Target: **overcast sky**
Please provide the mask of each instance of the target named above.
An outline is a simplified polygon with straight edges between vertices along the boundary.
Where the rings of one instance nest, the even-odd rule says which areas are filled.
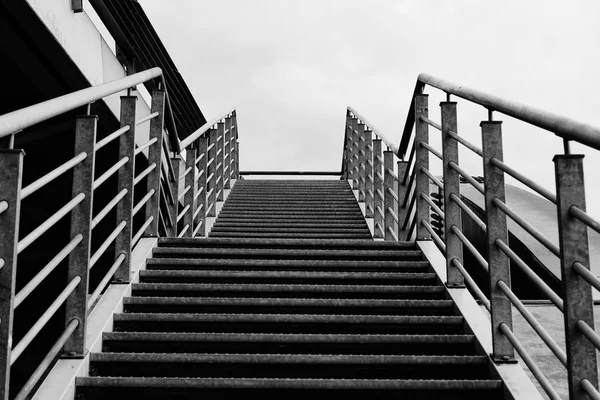
[[[351,105],[387,136],[399,142],[416,77],[422,72],[600,126],[600,1],[486,1],[310,0],[296,1],[274,0],[173,0],[140,0],[144,8],[207,119],[211,119],[232,104],[237,107],[240,139],[240,162],[243,169],[340,170],[346,106]],[[528,127],[498,115],[504,121],[505,161],[554,191],[552,156],[562,150],[562,141],[551,133]],[[479,122],[488,115],[484,109],[459,100],[459,133],[475,143],[480,144]],[[600,154],[586,151],[586,173],[590,195],[587,206],[600,216]],[[461,161],[473,175],[481,174],[480,161],[466,151],[460,153]],[[439,102],[444,99],[436,89],[427,88],[430,98],[430,115],[439,122]],[[439,133],[431,131],[432,138],[439,137]],[[432,159],[432,170],[438,166]]]

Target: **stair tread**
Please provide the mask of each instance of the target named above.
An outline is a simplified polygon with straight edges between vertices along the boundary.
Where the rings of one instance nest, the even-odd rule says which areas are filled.
[[[409,250],[387,250],[383,251],[358,249],[354,250],[320,249],[311,249],[307,250],[299,249],[271,249],[263,248],[259,249],[247,248],[236,248],[232,249],[214,248],[188,247],[158,247],[153,250],[153,256],[162,255],[219,255],[223,256],[242,255],[247,256],[251,255],[284,258],[282,257],[294,256],[298,258],[309,257],[367,257],[371,258],[386,257],[402,258],[400,257],[418,258],[422,256],[421,251]]]
[[[176,244],[189,245],[193,244],[204,246],[218,245],[253,246],[261,245],[286,246],[294,246],[298,245],[307,246],[327,247],[336,246],[348,246],[347,240],[327,239],[314,240],[310,239],[264,239],[242,238],[237,239],[225,238],[209,238],[158,238],[159,246]],[[414,242],[392,242],[388,241],[358,240],[351,243],[352,248],[359,248],[366,247],[379,249],[388,248],[415,248]]]
[[[421,285],[417,286],[407,285],[356,285],[312,284],[263,284],[259,283],[253,284],[231,283],[224,284],[222,283],[136,283],[132,285],[133,290],[174,290],[215,291],[228,290],[279,291],[283,290],[290,291],[334,292],[358,292],[358,291],[375,293],[414,292],[432,292],[439,293],[444,291],[444,287],[440,285]]]
[[[139,272],[141,277],[193,277],[197,278],[210,277],[224,277],[247,278],[256,277],[291,278],[327,278],[350,279],[391,279],[395,278],[410,279],[434,279],[437,275],[433,273],[395,272],[344,272],[300,271],[266,271],[256,270],[252,271],[242,270],[235,271],[213,270],[143,270]]]
[[[125,305],[132,304],[146,304],[169,305],[189,304],[198,305],[273,305],[286,306],[303,305],[315,307],[331,306],[340,307],[360,306],[363,307],[394,307],[445,308],[454,306],[452,300],[416,300],[412,299],[408,300],[382,299],[334,299],[312,298],[255,298],[233,297],[221,298],[199,297],[127,297],[123,300]]]

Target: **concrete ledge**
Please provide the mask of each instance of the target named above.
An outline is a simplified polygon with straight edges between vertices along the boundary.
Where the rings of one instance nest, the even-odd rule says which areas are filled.
[[[487,315],[479,306],[466,288],[447,288],[450,296],[465,319],[466,323],[473,332],[484,351],[489,355],[492,351],[492,346],[491,325]],[[490,364],[500,378],[504,381],[506,394],[506,398],[511,398],[515,400],[541,400],[544,398],[537,389],[524,370],[519,364],[496,364],[490,360]],[[417,245],[423,252],[442,282],[447,280],[446,262],[445,258],[432,241],[417,241]]]
[[[151,256],[152,250],[157,244],[157,238],[142,238],[132,252],[131,263],[131,278],[129,284],[111,284],[99,300],[88,317],[86,332],[86,345],[87,355],[82,359],[62,359],[58,361],[35,394],[31,399],[38,400],[73,400],[75,396],[75,378],[79,376],[89,376],[89,357],[91,352],[100,352],[102,347],[102,333],[111,332],[113,327],[113,315],[123,311],[123,298],[130,295],[132,284],[139,282],[139,272],[146,268],[146,259]]]

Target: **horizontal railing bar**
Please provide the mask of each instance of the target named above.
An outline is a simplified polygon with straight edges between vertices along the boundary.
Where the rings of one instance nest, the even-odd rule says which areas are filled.
[[[197,234],[200,229],[204,223],[204,221],[199,221],[198,225],[197,225],[192,234],[192,237],[196,237]]]
[[[431,75],[422,73],[418,78],[418,82],[426,84],[439,89],[445,92],[481,105],[486,108],[496,111],[515,118],[551,132],[561,137],[572,140],[576,140],[593,148],[600,150],[600,129],[591,125],[580,122],[513,101],[504,99],[463,85],[458,85],[435,77]]]
[[[199,177],[203,175],[205,171],[203,168],[202,170],[197,173],[194,178],[197,181]]]
[[[392,228],[392,227],[387,226],[387,230],[392,236],[395,241],[398,241],[398,237],[397,236]]]
[[[207,198],[211,196],[211,195],[214,190],[214,188],[211,188],[206,194],[206,196]],[[208,183],[208,180],[207,181]]]
[[[387,167],[387,171],[390,176],[397,182],[398,181],[398,177],[393,170],[394,169],[388,168]]]
[[[191,190],[192,186],[193,185],[187,185],[182,192],[178,197],[178,201],[184,198],[185,194]]]
[[[58,310],[81,281],[81,277],[76,275],[44,313],[36,322],[13,349],[10,355],[10,365],[14,364],[22,353],[47,323],[50,319]]]
[[[443,185],[436,177],[431,174],[431,172],[423,167],[420,167],[421,171],[437,186],[441,189],[443,190]]]
[[[77,246],[83,239],[83,235],[78,234],[51,260],[38,272],[36,276],[32,279],[15,295],[14,302],[14,308],[16,309],[39,285],[43,281]]]
[[[515,252],[510,249],[506,243],[498,239],[495,242],[496,246],[508,256],[536,285],[549,299],[559,310],[563,311],[563,300],[525,263]]]
[[[104,183],[113,175],[124,165],[129,161],[129,157],[125,156],[103,174],[97,179],[94,181],[92,186],[94,191],[95,190],[97,189]]]
[[[192,169],[192,166],[188,166],[190,167],[187,167],[185,171],[180,175],[179,179],[180,181],[185,178]]]
[[[212,143],[208,145],[206,152],[209,152],[215,145],[215,143]]]
[[[379,155],[377,155],[379,154],[375,155],[375,157],[379,163],[383,165],[384,163],[384,162],[383,158]]]
[[[442,131],[442,129],[441,125],[424,116],[420,116],[421,121],[422,121],[426,123],[431,126],[440,131]]]
[[[600,233],[600,223],[595,220],[587,213],[576,206],[572,205],[569,209],[569,214],[582,222],[592,229],[599,233]]]
[[[407,211],[407,215],[411,215],[410,214],[415,206],[417,197],[415,194],[416,188],[412,192],[412,196],[410,197],[410,201],[408,205]],[[403,225],[403,230],[407,228],[409,222],[409,218],[405,218],[405,221]]]
[[[154,220],[154,216],[150,216],[145,222],[135,235],[133,236],[132,241],[132,249],[138,241],[142,236],[146,229],[152,222]]]
[[[90,87],[49,100],[15,111],[11,112],[0,117],[0,138],[23,130],[38,123],[62,114],[110,95],[121,91],[162,75],[161,68],[153,68],[132,75],[99,85]]]
[[[411,192],[413,189],[413,185],[416,173],[415,175],[414,173],[410,175],[410,178],[407,185],[407,188],[402,205],[404,207],[406,207],[409,199],[409,196]]]
[[[134,207],[132,212],[132,216],[135,216],[141,209],[150,199],[155,193],[156,191],[155,189],[151,189]]]
[[[199,161],[201,161],[201,159],[205,157],[205,153],[201,153],[195,160],[195,164],[198,164]]]
[[[408,162],[407,163],[407,167],[404,174],[403,181],[404,185],[407,181],[411,169],[411,165],[413,165],[414,157],[416,153],[416,148],[415,143],[413,140],[413,145],[411,146],[411,150],[409,156]],[[410,177],[414,176],[414,166],[413,168],[413,172]]]
[[[214,156],[213,158],[212,158],[207,162],[206,167],[207,169],[215,160]]]
[[[490,163],[509,175],[527,186],[535,191],[542,196],[555,204],[556,204],[556,195],[547,190],[532,180],[526,177],[510,167],[503,162],[496,158],[491,158]]]
[[[397,195],[391,187],[389,187],[388,186],[387,191],[392,197],[395,201],[397,204],[399,200]]]
[[[222,148],[219,148],[216,153],[217,158],[219,155],[220,154],[222,153]],[[221,139],[219,138],[216,140],[218,141]]]
[[[484,269],[489,274],[489,264],[481,254],[475,247],[466,237],[462,232],[456,225],[452,225],[451,230],[459,239],[467,249],[468,249],[478,262]]]
[[[230,108],[218,118],[215,118],[207,122],[189,136],[180,142],[180,148],[182,151],[192,143],[195,141],[210,129],[224,118],[226,118],[234,112],[235,112],[235,107]]]
[[[466,284],[484,306],[488,312],[491,312],[491,307],[489,299],[486,298],[484,294],[457,258],[452,258],[451,262],[455,268],[456,267],[463,276]]]
[[[185,215],[190,208],[190,204],[189,204],[187,205],[186,205],[179,215],[177,217],[177,222],[179,222]]]
[[[195,197],[194,200],[197,200],[199,197],[204,191],[204,187],[199,187]]]
[[[396,154],[398,153],[398,145],[393,143],[391,140],[384,135],[369,122],[356,111],[352,107],[348,106],[347,110],[357,118],[363,122],[375,135],[382,139],[385,144]]]
[[[453,202],[459,206],[463,212],[468,215],[470,219],[474,222],[485,232],[487,231],[487,225],[454,193],[451,193],[449,197]]]
[[[9,206],[8,202],[6,201],[0,201],[0,214],[1,214],[7,210],[8,210]]]
[[[19,254],[38,238],[46,232],[52,227],[61,219],[83,201],[85,197],[85,193],[80,193],[54,214],[50,217],[37,228],[20,241],[18,242],[17,247],[17,254]]]
[[[87,153],[83,152],[78,155],[42,177],[38,179],[21,190],[21,195],[20,200],[23,200],[36,191],[69,170],[87,158]]]
[[[391,207],[388,207],[387,210],[390,214],[396,223],[399,223],[398,217]]]
[[[122,264],[125,259],[125,254],[120,254],[115,261],[109,270],[105,275],[102,280],[98,285],[95,290],[89,298],[88,301],[87,307],[88,313],[94,305],[94,304],[101,294],[104,288],[110,281],[117,270]]]
[[[129,125],[126,125],[117,130],[101,140],[96,143],[94,147],[94,151],[98,151],[112,141],[119,137],[123,134],[127,132],[131,129]]]
[[[126,225],[126,221],[122,221],[113,231],[107,238],[93,255],[90,259],[89,266],[90,270],[104,253],[110,245],[116,238],[120,232],[124,229]]]
[[[195,220],[196,219],[198,215],[204,207],[204,204],[200,204],[197,208],[193,215],[193,219]]]
[[[591,284],[595,288],[600,291],[600,279],[596,276],[588,269],[584,265],[579,262],[574,262],[572,267],[574,271],[580,275],[584,280]]]
[[[500,279],[497,284],[499,289],[506,295],[513,305],[520,313],[529,324],[534,331],[538,334],[540,338],[548,347],[552,352],[565,367],[567,366],[567,358],[566,353],[562,351],[559,346],[544,328],[526,308],[510,288]]]
[[[216,179],[215,183],[218,183],[222,178],[222,176],[218,176]],[[219,166],[217,167],[220,167],[220,163]]]
[[[183,237],[188,230],[189,230],[190,224],[186,224],[183,228],[181,232],[179,233],[177,237],[179,238]]]
[[[140,182],[151,172],[158,166],[156,165],[158,164],[154,163],[149,166],[136,177],[134,179],[134,186],[138,184]]]
[[[219,189],[216,194],[216,197],[219,198],[219,197],[222,193],[222,191],[223,190]]]
[[[465,179],[477,190],[482,194],[484,194],[485,190],[483,186],[477,182],[468,174],[460,167],[456,164],[454,162],[450,161],[448,164],[450,168],[454,169],[457,172]]]
[[[582,379],[580,383],[580,386],[583,391],[593,400],[600,400],[600,393],[593,385],[590,381],[586,379]]]
[[[128,189],[125,188],[120,191],[98,214],[91,222],[91,229],[94,229],[101,221],[118,203],[127,193]]]
[[[491,202],[495,205],[514,221],[524,229],[544,246],[558,257],[560,257],[560,250],[558,246],[554,244],[540,231],[527,222],[527,221],[511,209],[504,203],[498,198],[494,198]]]
[[[428,144],[424,142],[422,142],[421,141],[420,146],[426,149],[438,158],[438,159],[443,160],[443,158],[442,154]]]
[[[428,203],[435,213],[439,215],[442,219],[445,219],[445,213],[431,200],[430,196],[429,196],[422,192],[421,191],[420,196],[424,201]]]
[[[376,206],[376,210],[383,219],[385,219],[385,215],[383,211],[380,206]]]
[[[555,391],[550,383],[530,356],[514,334],[506,324],[503,321],[498,327],[511,343],[524,362],[542,387],[551,400],[561,400],[561,398]]]
[[[148,148],[159,140],[155,137],[153,138],[142,145],[138,147],[134,150],[134,155],[138,155],[139,154],[143,151]]]
[[[483,153],[482,150],[477,147],[469,142],[465,139],[457,134],[457,133],[452,131],[448,131],[448,136],[449,136],[476,154],[482,157],[483,157]]]
[[[580,320],[578,321],[577,321],[576,325],[578,329],[590,342],[592,344],[596,347],[596,349],[600,350],[600,335],[597,334],[585,321],[581,320]]]
[[[435,232],[427,221],[421,219],[421,223],[425,228],[431,235],[434,242],[440,251],[445,255],[446,253],[446,246],[441,239]]]
[[[379,189],[376,189],[376,193],[379,198],[383,201],[384,200],[384,196],[383,192]]]
[[[206,212],[207,216],[212,209],[214,205],[214,203],[211,203],[207,208]]]
[[[229,169],[229,165],[226,165],[223,170],[223,174],[224,173]]]
[[[385,237],[385,231],[381,225],[380,223],[375,223],[375,227],[379,230],[383,237],[384,235]]]
[[[384,182],[384,176],[378,171],[377,170],[376,175],[380,180],[382,182]]]
[[[77,328],[79,325],[79,320],[74,318],[69,323],[66,328],[44,358],[40,363],[16,396],[13,400],[25,400],[33,389],[34,389],[39,381],[43,377],[50,366],[55,360],[57,355],[62,351],[65,344]]]
[[[154,118],[158,116],[159,114],[159,112],[155,112],[151,114],[150,114],[147,116],[135,121],[136,126],[137,126]]]

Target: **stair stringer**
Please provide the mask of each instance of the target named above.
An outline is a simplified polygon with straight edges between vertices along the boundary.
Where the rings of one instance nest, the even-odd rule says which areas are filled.
[[[464,318],[467,326],[474,334],[479,345],[486,354],[492,354],[492,341],[490,321],[486,314],[477,303],[466,287],[462,288],[447,288],[447,292]],[[490,358],[489,364],[492,369],[492,374],[496,374],[504,383],[506,399],[521,400],[540,400],[544,398],[537,389],[520,364],[516,363],[497,364]],[[442,282],[446,282],[446,260],[444,256],[432,241],[417,241],[417,245],[422,251],[424,255]]]

